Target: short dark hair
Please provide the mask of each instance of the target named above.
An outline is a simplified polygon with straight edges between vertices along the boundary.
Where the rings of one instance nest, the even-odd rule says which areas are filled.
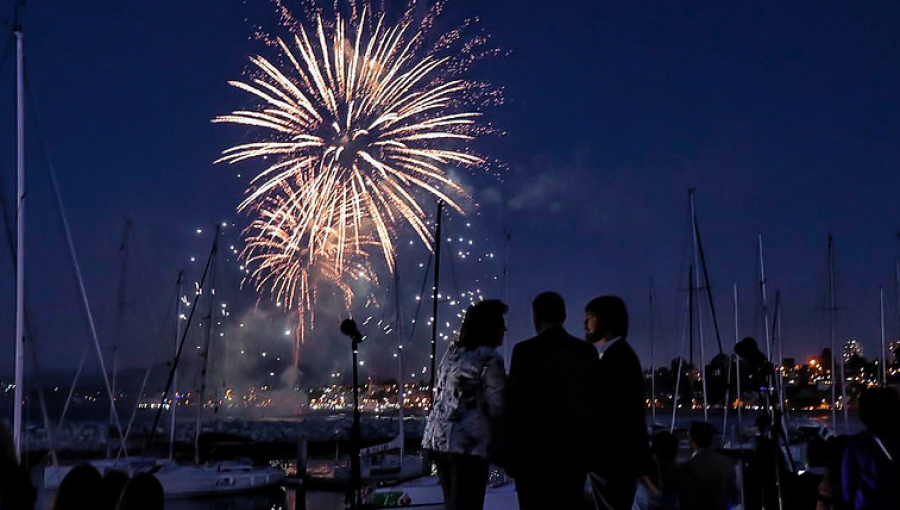
[[[678,440],[675,435],[666,430],[661,430],[653,434],[651,441],[651,453],[655,455],[659,460],[666,461],[674,461],[677,455],[678,445]]]
[[[894,432],[900,424],[900,394],[895,389],[887,387],[869,388],[862,392],[859,398],[859,415],[860,419],[868,430],[876,435],[888,432]]]
[[[827,441],[818,435],[810,440],[807,446],[806,456],[807,464],[811,467],[827,467],[830,456],[829,446]]]
[[[600,321],[602,330],[599,332],[603,334],[609,333],[615,336],[627,336],[628,332],[628,315],[626,306],[623,300],[617,296],[608,295],[598,297],[591,300],[585,307],[585,312],[597,316]]]
[[[701,448],[706,448],[712,445],[713,439],[716,433],[716,430],[713,425],[708,422],[700,421],[694,421],[691,425],[689,432],[691,440]]]
[[[500,300],[494,299],[481,301],[469,307],[466,312],[459,333],[459,343],[468,349],[473,349],[480,346],[493,346],[496,336],[505,330],[505,324],[503,317],[508,311],[508,306]]]
[[[565,302],[561,295],[552,291],[547,291],[539,294],[533,299],[532,308],[535,322],[541,322],[554,325],[559,325],[565,323],[566,317]]]

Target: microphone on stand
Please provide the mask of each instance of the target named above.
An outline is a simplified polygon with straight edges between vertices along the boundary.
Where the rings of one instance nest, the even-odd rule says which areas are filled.
[[[340,326],[340,330],[343,335],[349,336],[354,343],[361,343],[364,339],[363,335],[361,334],[355,321],[351,319],[346,319],[341,322]]]

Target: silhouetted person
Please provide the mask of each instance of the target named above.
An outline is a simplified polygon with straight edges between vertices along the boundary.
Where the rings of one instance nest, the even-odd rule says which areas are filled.
[[[53,510],[81,510],[98,508],[102,506],[102,478],[97,469],[88,464],[81,464],[72,468],[64,477],[57,488]]]
[[[787,482],[790,472],[787,462],[775,436],[771,417],[767,414],[760,414],[755,421],[759,434],[756,439],[756,443],[751,467],[753,486],[749,500],[752,508],[762,508],[766,510],[776,510],[780,508],[779,497],[787,497]]]
[[[436,381],[434,405],[426,423],[422,446],[431,451],[438,471],[447,510],[477,510],[483,508],[488,472],[489,461],[495,454],[496,438],[504,414],[506,377],[502,359],[494,350],[501,345],[506,329],[504,317],[509,308],[500,300],[484,300],[467,309],[457,340],[448,349],[441,362]]]
[[[819,487],[819,502],[817,506],[817,510],[844,510],[848,508],[844,503],[843,495],[841,484],[841,470],[846,447],[850,437],[846,435],[839,435],[829,439],[829,455],[828,464],[824,478]]]
[[[816,510],[819,500],[819,489],[824,479],[829,459],[829,446],[825,439],[817,436],[811,439],[807,445],[805,463],[805,469],[797,476],[793,486],[790,508],[795,508],[799,510]]]
[[[653,434],[651,441],[651,450],[652,460],[649,474],[643,477],[642,484],[639,484],[635,506],[641,510],[677,510],[679,501],[679,491],[678,468],[676,461],[678,446],[678,439],[666,429]]]
[[[590,300],[585,309],[585,329],[586,339],[594,344],[599,361],[598,380],[599,397],[597,407],[599,418],[599,426],[595,434],[596,451],[590,476],[594,503],[598,509],[630,510],[634,500],[637,479],[648,473],[650,461],[649,442],[645,418],[646,403],[645,399],[643,373],[639,359],[626,340],[628,332],[628,316],[626,307],[621,298],[614,296],[603,296]]]
[[[158,479],[152,474],[148,473],[139,473],[129,480],[123,491],[116,510],[163,510],[164,506],[164,491],[162,486]]]
[[[12,436],[4,426],[0,423],[0,510],[33,510],[37,496],[36,491],[31,483],[28,471],[17,462]]]
[[[716,432],[713,426],[707,422],[693,422],[689,431],[693,453],[691,459],[680,467],[680,481],[681,485],[680,510],[727,510],[738,501],[735,466],[729,458],[714,451],[711,446]]]
[[[129,477],[127,473],[117,470],[109,470],[104,475],[101,482],[102,488],[102,495],[103,501],[100,509],[110,510],[114,510],[118,502],[125,487],[129,481]]]
[[[515,477],[519,503],[521,510],[544,509],[576,509],[584,506],[584,487],[591,457],[589,446],[596,433],[595,408],[590,404],[596,401],[599,361],[596,351],[589,343],[568,334],[563,326],[566,319],[565,302],[558,293],[544,292],[535,298],[532,305],[533,320],[537,336],[514,345],[509,377],[509,402],[510,474]]]
[[[900,508],[900,425],[900,394],[892,388],[874,388],[863,391],[859,399],[859,412],[860,418],[867,430],[849,438],[842,465],[841,476],[844,502],[848,508],[855,510],[884,510]]]

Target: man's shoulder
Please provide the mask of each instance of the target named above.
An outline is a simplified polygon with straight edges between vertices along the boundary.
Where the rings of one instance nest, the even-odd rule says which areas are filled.
[[[604,354],[604,358],[615,359],[625,361],[635,361],[639,362],[638,356],[626,338],[622,338],[613,343],[612,345],[607,348]]]

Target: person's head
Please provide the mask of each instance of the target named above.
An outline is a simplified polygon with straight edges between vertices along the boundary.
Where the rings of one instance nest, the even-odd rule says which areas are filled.
[[[459,334],[459,343],[469,350],[481,346],[495,348],[501,345],[506,331],[504,316],[508,311],[508,306],[500,300],[491,299],[481,301],[468,308],[464,317]]]
[[[65,475],[57,489],[53,506],[53,510],[80,510],[90,508],[97,508],[101,506],[101,476],[97,469],[88,464],[81,464],[74,467]]]
[[[536,296],[532,303],[533,319],[535,328],[538,333],[549,327],[562,325],[566,319],[565,303],[561,295],[555,292],[547,291]]]
[[[651,453],[660,461],[674,461],[677,455],[678,441],[675,435],[666,430],[662,430],[653,434],[651,441]]]
[[[116,508],[118,510],[162,510],[164,507],[164,493],[162,485],[154,475],[149,473],[140,473],[136,475],[127,483]]]
[[[597,342],[601,340],[608,340],[618,337],[625,337],[628,333],[628,315],[626,306],[623,300],[616,296],[601,296],[591,300],[585,307],[585,319],[584,324],[586,339],[592,342]]]
[[[122,471],[116,470],[109,470],[104,475],[101,482],[102,490],[102,496],[103,500],[101,508],[110,510],[114,510],[126,485],[129,480],[128,474]]]
[[[900,394],[893,388],[880,387],[868,389],[862,392],[859,399],[859,413],[860,419],[868,431],[876,435],[900,433],[897,429],[900,425]]]
[[[810,468],[816,467],[823,468],[828,466],[830,455],[828,442],[823,437],[815,436],[807,443],[806,456],[806,465]]]
[[[699,421],[694,421],[689,430],[689,436],[691,441],[691,445],[693,449],[709,448],[712,444],[716,431],[713,425],[707,422]]]

